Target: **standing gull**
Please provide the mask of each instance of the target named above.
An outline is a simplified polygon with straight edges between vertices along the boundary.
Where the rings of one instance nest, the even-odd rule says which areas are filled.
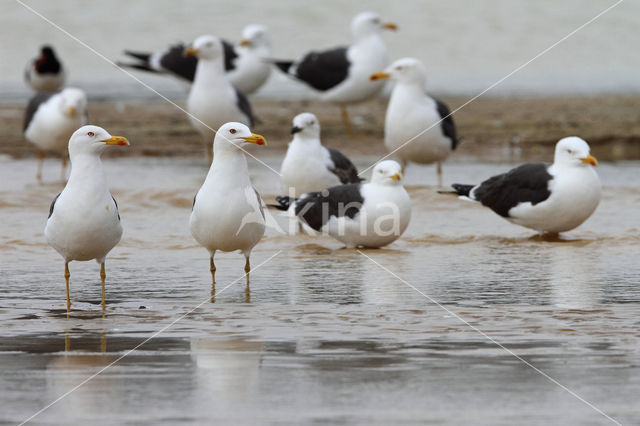
[[[244,94],[251,94],[258,90],[268,79],[272,66],[263,59],[271,57],[271,47],[268,29],[261,25],[252,24],[245,27],[242,34],[242,39],[237,45],[221,40],[223,46],[225,71],[231,84]],[[193,83],[198,60],[195,56],[188,57],[184,55],[185,45],[180,43],[159,52],[153,53],[147,53],[125,50],[125,54],[137,60],[137,63],[120,63],[119,65],[133,68],[145,71],[170,74],[183,81]]]
[[[62,192],[57,195],[51,205],[45,231],[47,242],[65,259],[65,274],[67,301],[67,312],[70,311],[69,281],[70,275],[68,264],[72,261],[86,261],[94,259],[101,265],[100,275],[102,284],[102,306],[105,307],[105,258],[112,248],[120,241],[122,230],[117,203],[108,190],[106,178],[100,157],[103,151],[110,145],[122,146],[130,144],[125,137],[112,136],[103,128],[87,125],[74,132],[69,141],[69,151],[72,168],[68,182]]]
[[[45,151],[54,151],[62,154],[62,180],[66,175],[67,148],[69,139],[75,130],[87,123],[87,114],[86,110],[87,102],[86,95],[82,90],[75,88],[67,88],[59,93],[37,93],[29,102],[24,116],[23,130],[26,139],[40,148],[37,175],[37,179],[42,180],[42,168]]]
[[[411,58],[404,58],[396,61],[383,72],[378,72],[370,76],[371,81],[377,81],[381,79],[391,78],[396,81],[387,109],[385,121],[385,146],[401,160],[403,171],[407,162],[414,162],[424,164],[437,163],[438,184],[442,187],[442,171],[441,164],[456,147],[459,141],[454,123],[447,105],[441,101],[426,95],[426,73],[424,65],[419,60]]]
[[[344,126],[350,133],[350,124],[345,106],[370,99],[379,93],[384,86],[384,82],[369,83],[369,75],[384,68],[389,64],[389,57],[386,46],[380,35],[382,29],[397,29],[396,25],[391,23],[383,23],[380,17],[372,12],[364,12],[355,16],[351,24],[352,44],[347,47],[340,47],[319,52],[313,51],[294,61],[275,61],[276,66],[287,74],[298,80],[303,82],[320,93],[321,99],[340,105]]]
[[[293,120],[293,127],[291,131],[293,139],[290,143],[280,170],[281,174],[282,190],[290,196],[298,197],[307,192],[318,191],[330,187],[342,184],[361,182],[357,170],[350,160],[339,151],[335,149],[322,146],[320,138],[320,127],[317,117],[310,113],[303,113],[296,116]]]
[[[214,137],[216,129],[228,122],[240,122],[249,126],[253,126],[253,118],[250,105],[246,97],[231,85],[224,72],[223,55],[223,49],[221,41],[217,38],[209,35],[205,35],[197,38],[191,47],[186,50],[186,55],[194,55],[199,58],[194,81],[187,100],[187,109],[189,113],[189,118],[192,124],[201,135],[206,145],[209,158],[211,154],[209,146]]]
[[[241,123],[231,122],[220,127],[213,142],[214,158],[204,183],[196,195],[190,219],[190,231],[195,240],[210,252],[210,268],[213,283],[215,284],[215,270],[214,257],[217,250],[225,252],[240,250],[246,258],[245,269],[248,284],[250,268],[250,254],[254,246],[260,241],[265,231],[265,219],[260,196],[253,187],[249,178],[247,162],[241,147],[249,143],[260,145],[267,144],[262,136],[251,133],[248,127]]]
[[[554,162],[551,166],[539,163],[527,163],[513,169],[506,173],[494,176],[478,185],[468,185],[454,184],[455,193],[467,199],[480,202],[510,222],[547,234],[554,234],[571,230],[577,227],[590,217],[598,205],[601,197],[601,183],[594,169],[598,164],[596,159],[590,155],[589,145],[580,137],[565,137],[556,144]]]
[[[387,245],[399,238],[408,226],[411,215],[411,202],[408,194],[402,185],[402,176],[399,163],[391,160],[381,162],[374,167],[370,182],[335,186],[322,191],[304,194],[301,198],[289,204],[289,199],[282,199],[280,208],[295,216],[304,226],[329,235],[344,243],[349,248],[360,247],[377,248]]]
[[[63,86],[66,79],[66,72],[51,46],[46,45],[41,48],[40,55],[29,62],[26,66],[24,76],[25,80],[34,91],[41,92],[54,92],[60,90]]]

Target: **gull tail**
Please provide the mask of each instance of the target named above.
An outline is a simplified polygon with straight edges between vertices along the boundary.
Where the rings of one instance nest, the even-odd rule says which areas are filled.
[[[452,188],[455,190],[448,193],[450,193],[459,195],[469,197],[470,192],[474,187],[475,185],[456,184],[452,184]],[[443,192],[441,193],[445,193],[447,192]]]
[[[287,196],[276,196],[276,200],[278,204],[268,204],[268,207],[272,207],[277,209],[280,210],[287,211],[290,207],[292,203],[296,201],[295,198]]]
[[[292,66],[294,62],[292,61],[271,59],[267,61],[273,64],[283,72],[288,75],[290,69]]]
[[[125,50],[124,53],[126,55],[134,58],[147,63],[150,61],[151,54],[150,53],[136,52]]]

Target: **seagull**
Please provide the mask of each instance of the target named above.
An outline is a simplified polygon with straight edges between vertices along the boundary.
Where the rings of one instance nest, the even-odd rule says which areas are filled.
[[[282,187],[283,191],[293,198],[308,192],[317,191],[340,184],[357,183],[361,181],[356,168],[349,159],[338,150],[322,146],[320,138],[320,123],[314,114],[306,112],[298,115],[293,119],[293,125],[291,132],[293,139],[290,144],[280,170]]]
[[[75,88],[66,88],[58,93],[41,92],[31,98],[26,108],[23,126],[23,131],[26,139],[40,148],[37,175],[37,180],[42,181],[42,168],[45,151],[55,151],[62,154],[62,177],[64,181],[66,174],[67,148],[69,139],[75,130],[87,123],[87,99],[85,94],[82,90]]]
[[[40,55],[29,62],[25,69],[24,76],[25,80],[34,91],[41,92],[56,92],[62,88],[66,79],[66,73],[64,68],[56,56],[54,51],[51,46],[46,45],[42,46]]]
[[[373,81],[390,78],[396,82],[392,92],[386,113],[385,124],[385,147],[400,158],[403,172],[407,162],[412,162],[424,164],[437,163],[438,186],[442,186],[442,168],[441,164],[457,146],[459,142],[455,125],[449,109],[445,103],[426,94],[426,71],[422,62],[413,58],[404,58],[396,61],[384,71],[375,73],[369,77]]]
[[[573,136],[564,138],[557,142],[555,149],[554,164],[550,165],[538,163],[527,163],[513,169],[506,173],[494,176],[478,185],[468,185],[456,184],[452,185],[456,194],[462,198],[479,202],[512,223],[519,225],[547,234],[555,235],[576,228],[590,217],[598,205],[601,197],[601,182],[594,169],[599,163],[590,153],[590,147],[583,139]]]
[[[230,83],[244,94],[251,94],[255,92],[267,81],[272,67],[265,59],[271,57],[271,44],[268,29],[261,25],[253,24],[245,27],[242,33],[242,40],[236,45],[225,40],[221,40],[223,46],[225,70]],[[123,51],[127,55],[139,61],[135,63],[120,63],[120,65],[145,71],[168,74],[191,84],[194,80],[198,59],[193,56],[188,57],[184,55],[186,45],[178,43],[162,51],[154,53],[135,52],[128,50]]]
[[[303,194],[301,198],[292,202],[288,199],[283,199],[279,208],[288,211],[290,215],[294,215],[306,229],[326,233],[343,243],[349,248],[361,247],[376,248],[390,244],[402,235],[409,223],[411,215],[411,202],[408,194],[402,185],[402,175],[400,165],[391,159],[377,164],[374,168],[370,183],[357,183],[335,186],[322,191]]]
[[[249,143],[260,145],[267,145],[263,136],[252,133],[246,125],[236,122],[225,123],[218,129],[213,143],[214,157],[208,174],[202,186],[195,196],[190,221],[191,234],[197,242],[210,252],[210,269],[213,283],[215,284],[215,271],[214,256],[217,250],[225,252],[240,250],[246,258],[245,269],[248,284],[250,269],[250,254],[254,246],[260,241],[265,231],[265,219],[260,196],[251,183],[249,176],[247,162],[241,147]]]
[[[207,152],[210,158],[211,152],[208,147],[215,134],[215,130],[228,122],[240,122],[249,126],[253,126],[253,118],[250,105],[246,97],[231,85],[224,72],[223,59],[223,49],[221,41],[217,38],[209,35],[204,35],[197,38],[192,45],[184,52],[188,55],[194,55],[199,59],[194,80],[187,101],[187,109],[191,123],[202,136],[207,146]]]
[[[294,61],[273,61],[278,68],[288,75],[306,84],[320,93],[320,97],[325,101],[340,105],[343,123],[349,134],[351,129],[346,106],[368,100],[377,95],[384,86],[384,82],[377,82],[372,85],[368,80],[371,74],[385,68],[390,62],[386,46],[380,35],[380,31],[384,29],[396,30],[397,26],[392,23],[383,23],[379,15],[372,12],[362,12],[354,17],[351,24],[352,44],[347,47],[339,47],[323,51],[313,51]]]
[[[126,138],[119,136],[112,136],[105,130],[99,126],[85,125],[76,130],[70,138],[68,147],[72,168],[69,179],[63,191],[56,196],[51,205],[44,233],[47,241],[64,259],[67,302],[67,313],[71,306],[69,294],[69,261],[86,261],[94,259],[101,265],[100,275],[102,284],[102,306],[105,307],[105,258],[112,248],[120,241],[122,230],[118,206],[108,189],[105,175],[100,157],[103,151],[110,145],[123,146],[130,145]]]

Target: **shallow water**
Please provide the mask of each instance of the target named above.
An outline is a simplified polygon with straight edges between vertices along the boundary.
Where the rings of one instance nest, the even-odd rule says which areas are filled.
[[[33,419],[34,423],[130,424],[144,422],[167,424],[205,423],[350,424],[604,424],[610,421],[514,356],[518,355],[623,424],[639,423],[637,396],[640,392],[639,308],[640,304],[640,250],[638,162],[603,164],[598,170],[604,185],[604,199],[593,217],[559,241],[543,241],[531,232],[508,223],[480,206],[436,193],[434,168],[414,166],[407,171],[407,185],[414,204],[412,222],[402,239],[382,250],[348,251],[330,238],[282,235],[272,226],[254,252],[250,289],[242,277],[243,257],[235,253],[218,255],[216,293],[213,304],[207,255],[188,235],[188,217],[192,198],[207,170],[202,160],[179,158],[122,158],[105,160],[111,186],[120,206],[126,234],[107,260],[107,309],[102,316],[98,268],[94,262],[71,263],[72,316],[65,317],[63,261],[44,241],[43,230],[50,202],[60,189],[58,161],[45,162],[45,185],[35,184],[35,160],[6,160],[0,164],[0,320],[0,422],[10,424],[23,421],[109,364],[116,363]],[[445,182],[473,182],[509,168],[510,164],[473,164],[461,162],[445,164]],[[252,161],[253,180],[268,202],[277,191],[279,181],[274,173]],[[265,161],[277,170],[280,158],[266,156]],[[361,169],[374,159],[359,158],[357,164]],[[275,215],[275,221],[284,228],[287,219]]]

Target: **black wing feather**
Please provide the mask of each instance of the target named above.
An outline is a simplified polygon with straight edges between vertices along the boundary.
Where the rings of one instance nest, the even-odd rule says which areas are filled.
[[[223,47],[224,55],[225,71],[230,71],[235,69],[235,59],[238,58],[238,55],[233,44],[223,39],[221,40]]]
[[[251,129],[254,125],[254,117],[252,111],[252,109],[247,97],[242,92],[235,88],[234,87],[237,97],[237,105],[240,110],[246,115],[249,121],[249,126]]]
[[[50,206],[49,214],[48,217],[49,219],[52,215],[54,210],[55,204],[61,193],[62,192],[58,193],[52,202]]]
[[[27,129],[38,109],[40,105],[44,103],[56,94],[52,92],[39,92],[32,97],[29,102],[26,109],[23,124],[23,133]]]
[[[492,177],[481,184],[473,191],[473,197],[503,217],[509,217],[509,210],[520,203],[529,202],[534,205],[546,200],[551,194],[548,188],[549,181],[554,178],[549,174],[547,165],[540,163],[527,163],[513,169],[506,173]]]
[[[335,168],[329,168],[329,170],[337,176],[342,184],[354,183],[358,183],[363,180],[358,175],[358,171],[351,161],[343,154],[338,150],[331,148],[327,148],[330,154],[331,161],[333,162]]]
[[[361,184],[350,184],[331,187],[320,192],[314,192],[306,194],[300,199],[296,201],[295,208],[295,213],[298,218],[313,229],[319,231],[329,219],[331,216],[340,217],[346,216],[353,219],[359,212],[362,206],[364,200],[360,192]]]
[[[437,106],[437,110],[442,120],[440,124],[442,129],[443,134],[451,140],[451,149],[455,151],[455,149],[459,143],[457,132],[453,118],[448,107],[445,103],[438,99],[434,98]]]
[[[121,220],[119,212],[118,204],[115,198],[112,195],[112,200],[113,200],[116,207],[117,216],[119,221]]]
[[[328,90],[336,86],[346,79],[348,75],[350,63],[347,57],[347,47],[341,47],[321,52],[310,52],[297,64],[296,71],[296,77],[317,90],[324,91]]]
[[[185,45],[181,43],[169,47],[170,48],[160,57],[160,64],[162,68],[180,78],[193,82],[197,66],[197,58],[194,56],[184,56]]]

